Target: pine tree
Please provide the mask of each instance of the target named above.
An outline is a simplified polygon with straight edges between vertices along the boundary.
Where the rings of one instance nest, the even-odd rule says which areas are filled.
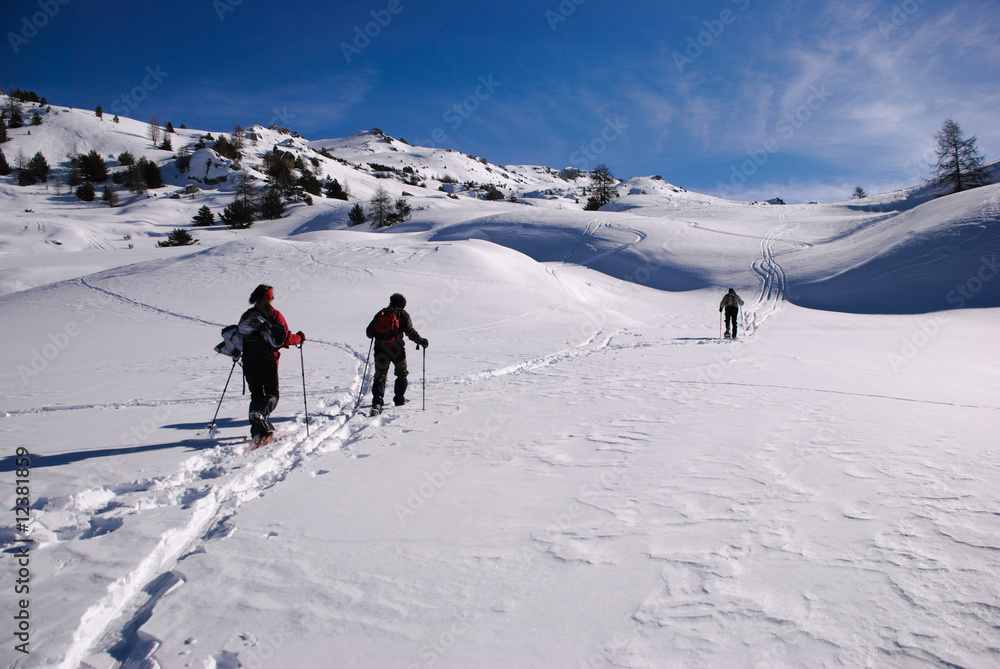
[[[617,197],[617,180],[605,164],[601,164],[594,168],[591,173],[591,182],[592,196],[589,198],[585,210],[596,210],[610,202]]]
[[[253,208],[237,199],[225,208],[223,212],[219,215],[220,220],[231,229],[245,229],[251,227],[253,223],[254,217]]]
[[[15,98],[12,95],[8,100],[6,108],[7,127],[12,128],[19,128],[23,126],[22,108]]]
[[[108,183],[104,188],[102,199],[105,205],[109,207],[116,207],[119,203],[119,197],[113,183]]]
[[[0,121],[0,143],[4,143],[9,141],[6,125],[1,119]]]
[[[355,204],[349,213],[348,217],[352,225],[360,225],[366,222],[366,216],[363,209],[360,204]]]
[[[400,198],[395,201],[394,208],[396,209],[388,215],[388,224],[393,225],[408,220],[411,214],[411,208],[404,198]]]
[[[5,156],[0,149],[0,176],[6,176],[12,174],[12,169],[8,163]]]
[[[197,239],[193,239],[187,231],[181,228],[177,228],[173,230],[165,241],[161,241],[157,243],[157,247],[167,247],[191,245],[199,241]]]
[[[285,210],[285,206],[282,200],[280,192],[276,189],[270,187],[266,192],[261,200],[261,217],[266,220],[273,220],[280,219]]]
[[[210,226],[215,224],[215,216],[214,214],[207,205],[203,205],[198,211],[197,213],[193,218],[193,225],[198,226]]]
[[[371,218],[372,219],[371,228],[376,229],[386,227],[391,224],[389,220],[391,197],[387,191],[379,185],[369,201]]]
[[[348,196],[336,178],[326,184],[326,196],[329,198],[344,200],[344,201],[348,200]]]
[[[867,198],[868,194],[862,187],[858,186],[854,190],[851,195],[851,199],[862,199]]]
[[[96,195],[96,192],[93,184],[88,181],[78,187],[75,192],[77,198],[86,202],[90,202],[94,200]]]
[[[984,159],[978,152],[976,136],[964,140],[962,129],[954,120],[949,119],[944,122],[941,130],[935,135],[937,163],[933,166],[936,174],[935,181],[943,185],[951,185],[953,193],[989,184],[989,178],[984,168]]]
[[[95,114],[98,118],[103,120],[103,110],[101,105],[97,105],[95,109]]]
[[[18,178],[19,185],[24,186],[30,185],[46,181],[50,168],[46,160],[39,150],[19,171]]]
[[[88,154],[76,156],[76,159],[82,179],[96,183],[102,183],[108,179],[108,171],[106,163],[96,150],[91,150]]]

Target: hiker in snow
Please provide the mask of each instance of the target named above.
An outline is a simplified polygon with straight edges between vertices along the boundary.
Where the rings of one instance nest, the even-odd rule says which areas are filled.
[[[382,410],[389,365],[393,364],[395,375],[393,403],[398,406],[404,404],[408,373],[403,335],[426,349],[429,340],[421,337],[413,327],[411,317],[405,310],[406,300],[403,295],[396,293],[390,296],[389,306],[379,311],[367,327],[366,334],[369,339],[374,339],[374,375],[372,385],[372,413],[377,414]]]
[[[242,356],[244,376],[251,393],[249,416],[252,437],[259,446],[269,440],[275,428],[267,419],[277,405],[279,398],[278,362],[280,355],[279,349],[302,344],[305,340],[304,332],[291,333],[281,313],[272,306],[274,291],[272,286],[261,284],[251,294],[249,301],[253,306],[240,317],[240,331],[243,335],[244,347]]]
[[[725,337],[729,338],[731,333],[732,338],[735,339],[737,335],[738,319],[739,308],[744,304],[743,300],[737,295],[733,288],[729,288],[728,293],[721,299],[719,310],[721,314],[725,308]]]

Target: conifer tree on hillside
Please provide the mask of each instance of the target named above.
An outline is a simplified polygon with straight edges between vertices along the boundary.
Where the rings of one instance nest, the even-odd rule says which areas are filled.
[[[5,109],[8,128],[19,128],[24,125],[21,106],[13,96],[8,98],[8,100]]]
[[[39,151],[19,170],[18,179],[18,184],[22,186],[30,185],[46,181],[50,168],[42,153]]]
[[[95,109],[95,114],[98,118],[103,120],[103,110],[101,105],[97,105]]]
[[[348,218],[352,225],[360,225],[366,222],[366,216],[363,209],[360,204],[355,204],[349,213]]]
[[[868,193],[861,187],[859,186],[854,189],[851,195],[851,199],[863,199],[868,197]]]
[[[273,188],[268,188],[261,200],[261,217],[265,220],[275,220],[281,218],[285,210],[285,206],[279,191]]]
[[[227,206],[219,216],[220,220],[231,229],[244,229],[253,226],[254,214],[252,208],[244,203],[240,200],[236,200]]]
[[[1,119],[0,121],[0,143],[4,143],[9,141],[6,125]]]
[[[594,168],[591,173],[591,190],[592,194],[585,207],[586,210],[596,210],[610,202],[617,197],[617,180],[611,172],[607,165],[601,164]]]
[[[326,197],[345,201],[348,200],[348,195],[337,179],[327,182],[325,193],[326,193]]]
[[[8,163],[5,156],[0,149],[0,176],[6,176],[12,174],[12,169]]]
[[[102,183],[108,179],[108,171],[106,163],[96,150],[91,150],[87,155],[79,155],[71,161],[76,163],[79,170],[80,177],[84,180],[96,183]]]
[[[952,119],[946,119],[940,131],[935,135],[937,163],[933,166],[935,173],[935,182],[951,186],[954,193],[989,184],[989,178],[984,168],[984,159],[978,152],[976,136],[965,139],[959,125]]]
[[[195,226],[210,226],[215,224],[215,216],[214,214],[207,205],[203,205],[192,219]]]
[[[91,182],[87,181],[78,187],[75,192],[77,198],[86,202],[90,202],[95,199],[96,193],[94,186]]]
[[[375,192],[372,196],[369,202],[369,209],[371,217],[371,228],[376,229],[386,227],[391,224],[389,220],[389,216],[391,212],[391,196],[382,186],[378,186]]]
[[[167,240],[158,242],[157,247],[164,247],[183,246],[195,244],[198,240],[192,238],[190,234],[182,228],[176,228],[168,236]]]
[[[104,189],[102,197],[104,204],[109,207],[116,207],[119,203],[119,197],[116,189],[113,183],[108,183]]]

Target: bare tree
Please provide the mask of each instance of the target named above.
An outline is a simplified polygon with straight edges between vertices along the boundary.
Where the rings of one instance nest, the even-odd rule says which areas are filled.
[[[157,115],[155,113],[151,115],[149,123],[148,135],[154,147],[159,146],[160,142],[161,130],[159,124]]]
[[[984,159],[978,152],[976,136],[965,139],[959,125],[951,118],[944,122],[941,130],[935,135],[937,163],[933,166],[936,176],[935,181],[945,185],[951,184],[953,193],[989,184],[989,178],[984,168]]]

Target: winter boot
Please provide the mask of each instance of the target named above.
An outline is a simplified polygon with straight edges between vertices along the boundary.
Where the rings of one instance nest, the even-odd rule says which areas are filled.
[[[399,376],[395,378],[394,391],[394,403],[396,406],[400,406],[406,403],[405,394],[408,384],[407,377]]]

